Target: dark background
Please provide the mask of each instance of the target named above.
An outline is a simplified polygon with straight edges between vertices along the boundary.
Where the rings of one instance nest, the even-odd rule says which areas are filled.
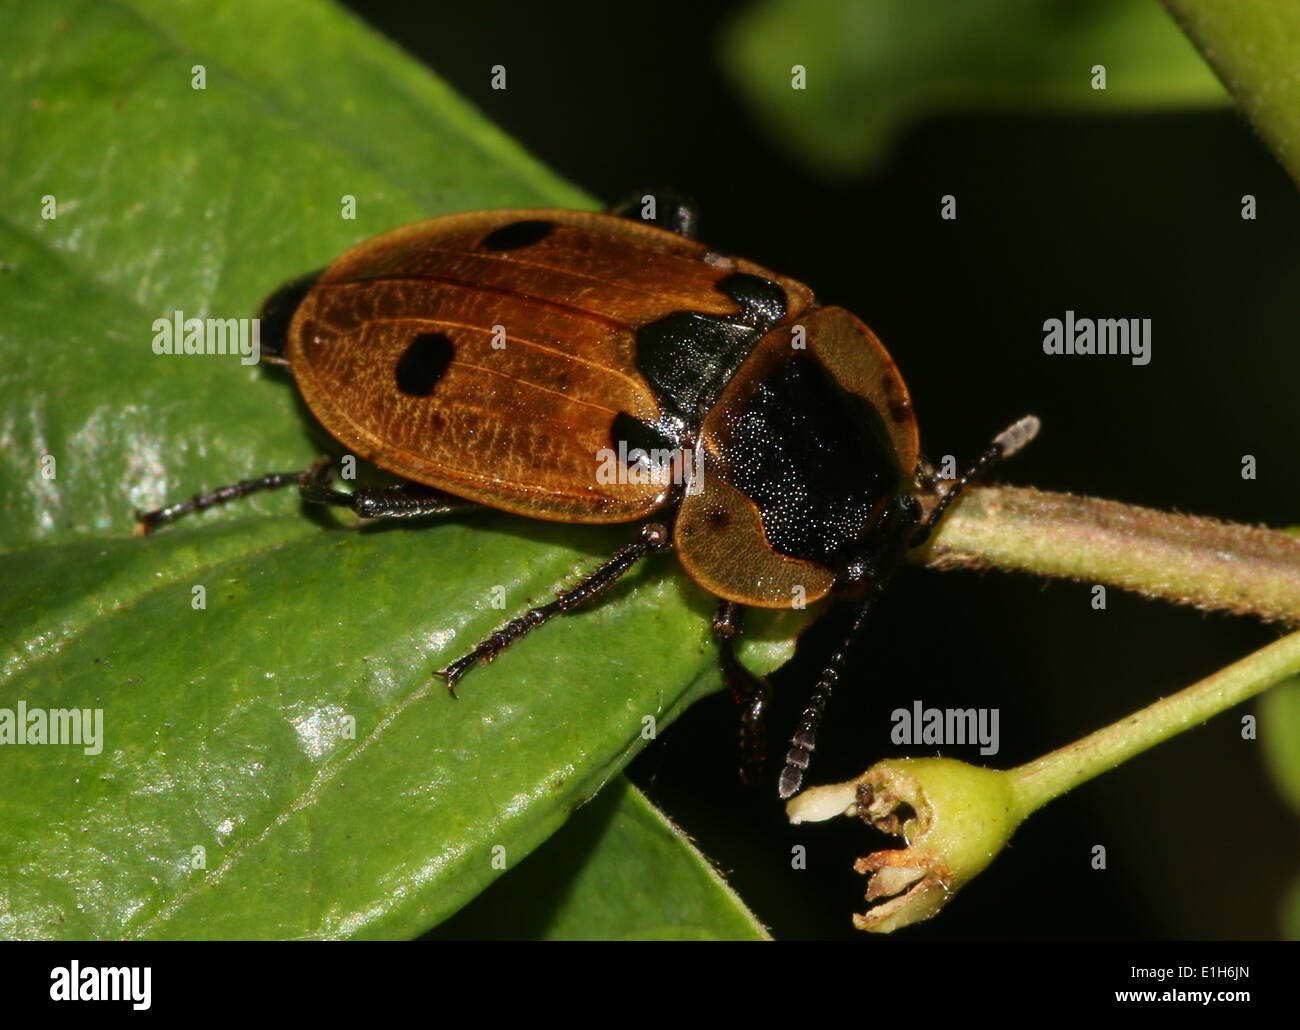
[[[717,69],[716,34],[732,4],[540,5],[501,16],[478,4],[439,5],[435,14],[400,3],[353,2],[354,10],[441,75],[537,157],[595,197],[611,202],[644,185],[667,185],[694,196],[702,207],[701,239],[810,283],[822,302],[846,305],[875,329],[898,360],[918,409],[927,454],[972,457],[997,430],[1028,411],[1043,418],[1041,438],[1002,470],[1005,481],[1253,523],[1290,524],[1300,507],[1291,424],[1297,378],[1294,243],[1300,229],[1297,190],[1238,114],[1229,111],[1096,117],[960,117],[927,120],[905,134],[880,172],[832,182],[815,176],[761,131]],[[1260,743],[1240,740],[1240,708],[1182,736],[1054,803],[1028,821],[999,859],[935,920],[902,933],[910,938],[1269,938],[1279,936],[1278,898],[1300,868],[1300,826],[1265,773]],[[1000,707],[1002,751],[990,764],[1012,766],[1066,743],[1192,682],[1276,638],[1280,631],[1249,619],[1199,613],[1110,591],[1107,610],[1092,611],[1088,586],[1016,576],[907,569],[893,586],[822,730],[813,782],[847,778],[876,758],[909,753],[889,742],[889,711],[920,697],[928,706]],[[631,777],[695,839],[778,938],[850,938],[864,883],[848,866],[878,843],[848,820],[791,829],[771,793],[748,794],[735,782],[735,708],[722,694],[697,706],[633,764]],[[1041,322],[1070,310],[1095,317],[1151,317],[1154,359],[1140,368],[1123,358],[1044,357]],[[772,731],[779,755],[814,669],[780,675]],[[958,221],[939,219],[940,195],[958,197]],[[808,871],[790,870],[791,844],[808,847]],[[490,89],[491,65],[508,67],[509,89]],[[1240,219],[1242,194],[1258,197],[1257,221]],[[1241,480],[1241,455],[1257,456],[1258,480]],[[1108,869],[1090,870],[1091,848],[1106,846]],[[826,641],[806,640],[813,665]],[[472,931],[473,907],[456,924]],[[982,762],[971,748],[952,756]]]

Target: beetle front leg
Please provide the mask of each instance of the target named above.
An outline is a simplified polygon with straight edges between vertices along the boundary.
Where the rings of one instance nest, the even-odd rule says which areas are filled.
[[[712,627],[719,651],[719,664],[724,683],[742,709],[740,724],[740,777],[746,784],[754,784],[761,778],[766,753],[766,718],[770,700],[770,688],[765,680],[757,676],[744,666],[735,655],[735,643],[741,632],[744,609],[735,602],[719,601]]]

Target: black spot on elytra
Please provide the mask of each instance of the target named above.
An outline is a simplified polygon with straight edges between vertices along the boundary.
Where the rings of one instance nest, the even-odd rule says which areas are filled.
[[[706,523],[714,530],[719,530],[727,526],[730,521],[730,517],[729,513],[726,509],[719,507],[710,507],[704,511],[703,516]]]
[[[446,335],[441,333],[427,333],[415,336],[398,361],[396,367],[396,383],[400,392],[412,397],[426,397],[431,394],[454,357],[454,345]]]
[[[547,237],[555,227],[555,223],[544,220],[523,220],[503,226],[489,233],[482,241],[482,248],[495,252],[515,250],[533,245]]]

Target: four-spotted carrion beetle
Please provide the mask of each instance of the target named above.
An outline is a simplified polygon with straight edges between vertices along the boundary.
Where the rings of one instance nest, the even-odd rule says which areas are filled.
[[[1033,436],[1038,422],[1026,418],[998,437],[922,518],[918,428],[907,389],[892,358],[869,328],[843,308],[818,306],[808,287],[747,261],[718,254],[693,239],[694,209],[672,199],[655,226],[628,216],[562,210],[501,210],[446,216],[399,228],[352,248],[325,270],[285,285],[262,309],[264,355],[289,366],[308,407],[343,447],[407,481],[395,488],[332,490],[329,464],[240,482],[137,517],[139,530],[250,492],[297,483],[305,500],[344,507],[365,518],[440,514],[479,504],[538,519],[583,523],[641,523],[640,536],[555,600],[508,623],[440,673],[451,688],[478,661],[488,661],[534,627],[591,601],[650,552],[672,549],[693,581],[720,599],[713,625],[726,684],[742,707],[742,773],[752,779],[763,757],[768,686],[738,663],[734,650],[744,607],[780,608],[842,595],[857,607],[849,637],[831,657],[803,712],[778,785],[782,798],[799,790],[826,704],[874,600],[907,551],[922,542],[962,486]],[[606,475],[611,453],[624,462],[624,475]]]

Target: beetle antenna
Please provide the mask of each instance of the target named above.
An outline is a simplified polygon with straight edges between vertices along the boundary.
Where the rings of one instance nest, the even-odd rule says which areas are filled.
[[[967,486],[981,478],[997,463],[1015,454],[1035,438],[1041,426],[1041,421],[1035,416],[1028,414],[998,434],[987,449],[968,465],[960,477],[941,497],[911,541],[910,547],[918,546],[927,540],[941,517]]]
[[[779,795],[782,800],[790,798],[801,789],[804,773],[809,765],[816,746],[816,735],[834,688],[852,651],[854,643],[859,639],[868,616],[883,587],[883,581],[873,581],[868,595],[860,604],[851,626],[838,650],[831,656],[802,713],[799,727],[791,739],[791,749],[787,752],[785,764],[779,779]]]

